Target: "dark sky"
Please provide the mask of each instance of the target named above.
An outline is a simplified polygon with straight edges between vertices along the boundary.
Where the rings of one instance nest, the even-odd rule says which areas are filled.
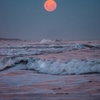
[[[100,0],[55,0],[57,4],[57,8],[55,11],[51,12],[47,12],[44,8],[44,2],[47,0],[0,0],[0,37],[12,38],[16,38],[32,40],[43,39],[43,38],[48,39],[57,39],[76,40],[80,40],[95,39],[99,39],[100,41]]]

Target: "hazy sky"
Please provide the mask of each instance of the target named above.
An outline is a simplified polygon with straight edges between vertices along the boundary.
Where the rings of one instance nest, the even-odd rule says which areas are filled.
[[[57,39],[76,40],[80,40],[95,39],[99,39],[100,41],[100,0],[55,0],[57,4],[57,9],[53,12],[48,12],[45,10],[43,5],[46,0],[0,0],[0,37],[12,38],[29,39],[33,40],[40,39],[44,39],[42,38],[49,39]]]

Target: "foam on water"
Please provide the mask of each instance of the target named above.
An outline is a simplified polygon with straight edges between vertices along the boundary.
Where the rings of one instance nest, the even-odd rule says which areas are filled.
[[[48,39],[43,39],[39,42],[42,43],[44,44],[45,43],[54,43],[56,41]]]
[[[40,55],[38,54],[43,54],[47,53],[45,54],[54,53],[62,52],[66,50],[66,51],[79,50],[88,48],[91,49],[91,48],[96,49],[100,49],[100,45],[92,44],[94,45],[85,44],[81,44],[75,43],[77,44],[59,45],[61,44],[57,45],[59,44],[53,44],[49,45],[51,44],[47,45],[41,44],[35,45],[29,44],[25,45],[25,44],[16,45],[12,45],[8,44],[9,45],[5,44],[7,45],[0,45],[0,55],[5,56],[11,56],[14,55],[12,56],[27,55],[38,55],[36,54]]]
[[[5,70],[9,68],[9,71],[12,67],[14,71],[15,70],[20,70],[22,69],[33,70],[39,73],[50,74],[65,75],[80,74],[96,73],[100,73],[100,59],[88,60],[90,59],[83,60],[73,59],[68,61],[52,60],[43,60],[36,58],[20,57],[6,57],[8,58],[1,59],[0,62],[0,68],[1,72],[3,70]]]

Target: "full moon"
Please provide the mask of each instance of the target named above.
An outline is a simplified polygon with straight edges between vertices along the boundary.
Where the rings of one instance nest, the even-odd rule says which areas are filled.
[[[47,0],[44,4],[45,11],[46,10],[49,12],[51,12],[55,10],[57,6],[56,2],[53,0]]]

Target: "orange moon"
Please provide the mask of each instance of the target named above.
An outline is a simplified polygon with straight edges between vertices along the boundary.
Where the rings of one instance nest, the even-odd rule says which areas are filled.
[[[54,11],[57,7],[57,5],[55,1],[53,0],[47,0],[44,4],[45,11],[46,9],[49,13],[50,12]]]

